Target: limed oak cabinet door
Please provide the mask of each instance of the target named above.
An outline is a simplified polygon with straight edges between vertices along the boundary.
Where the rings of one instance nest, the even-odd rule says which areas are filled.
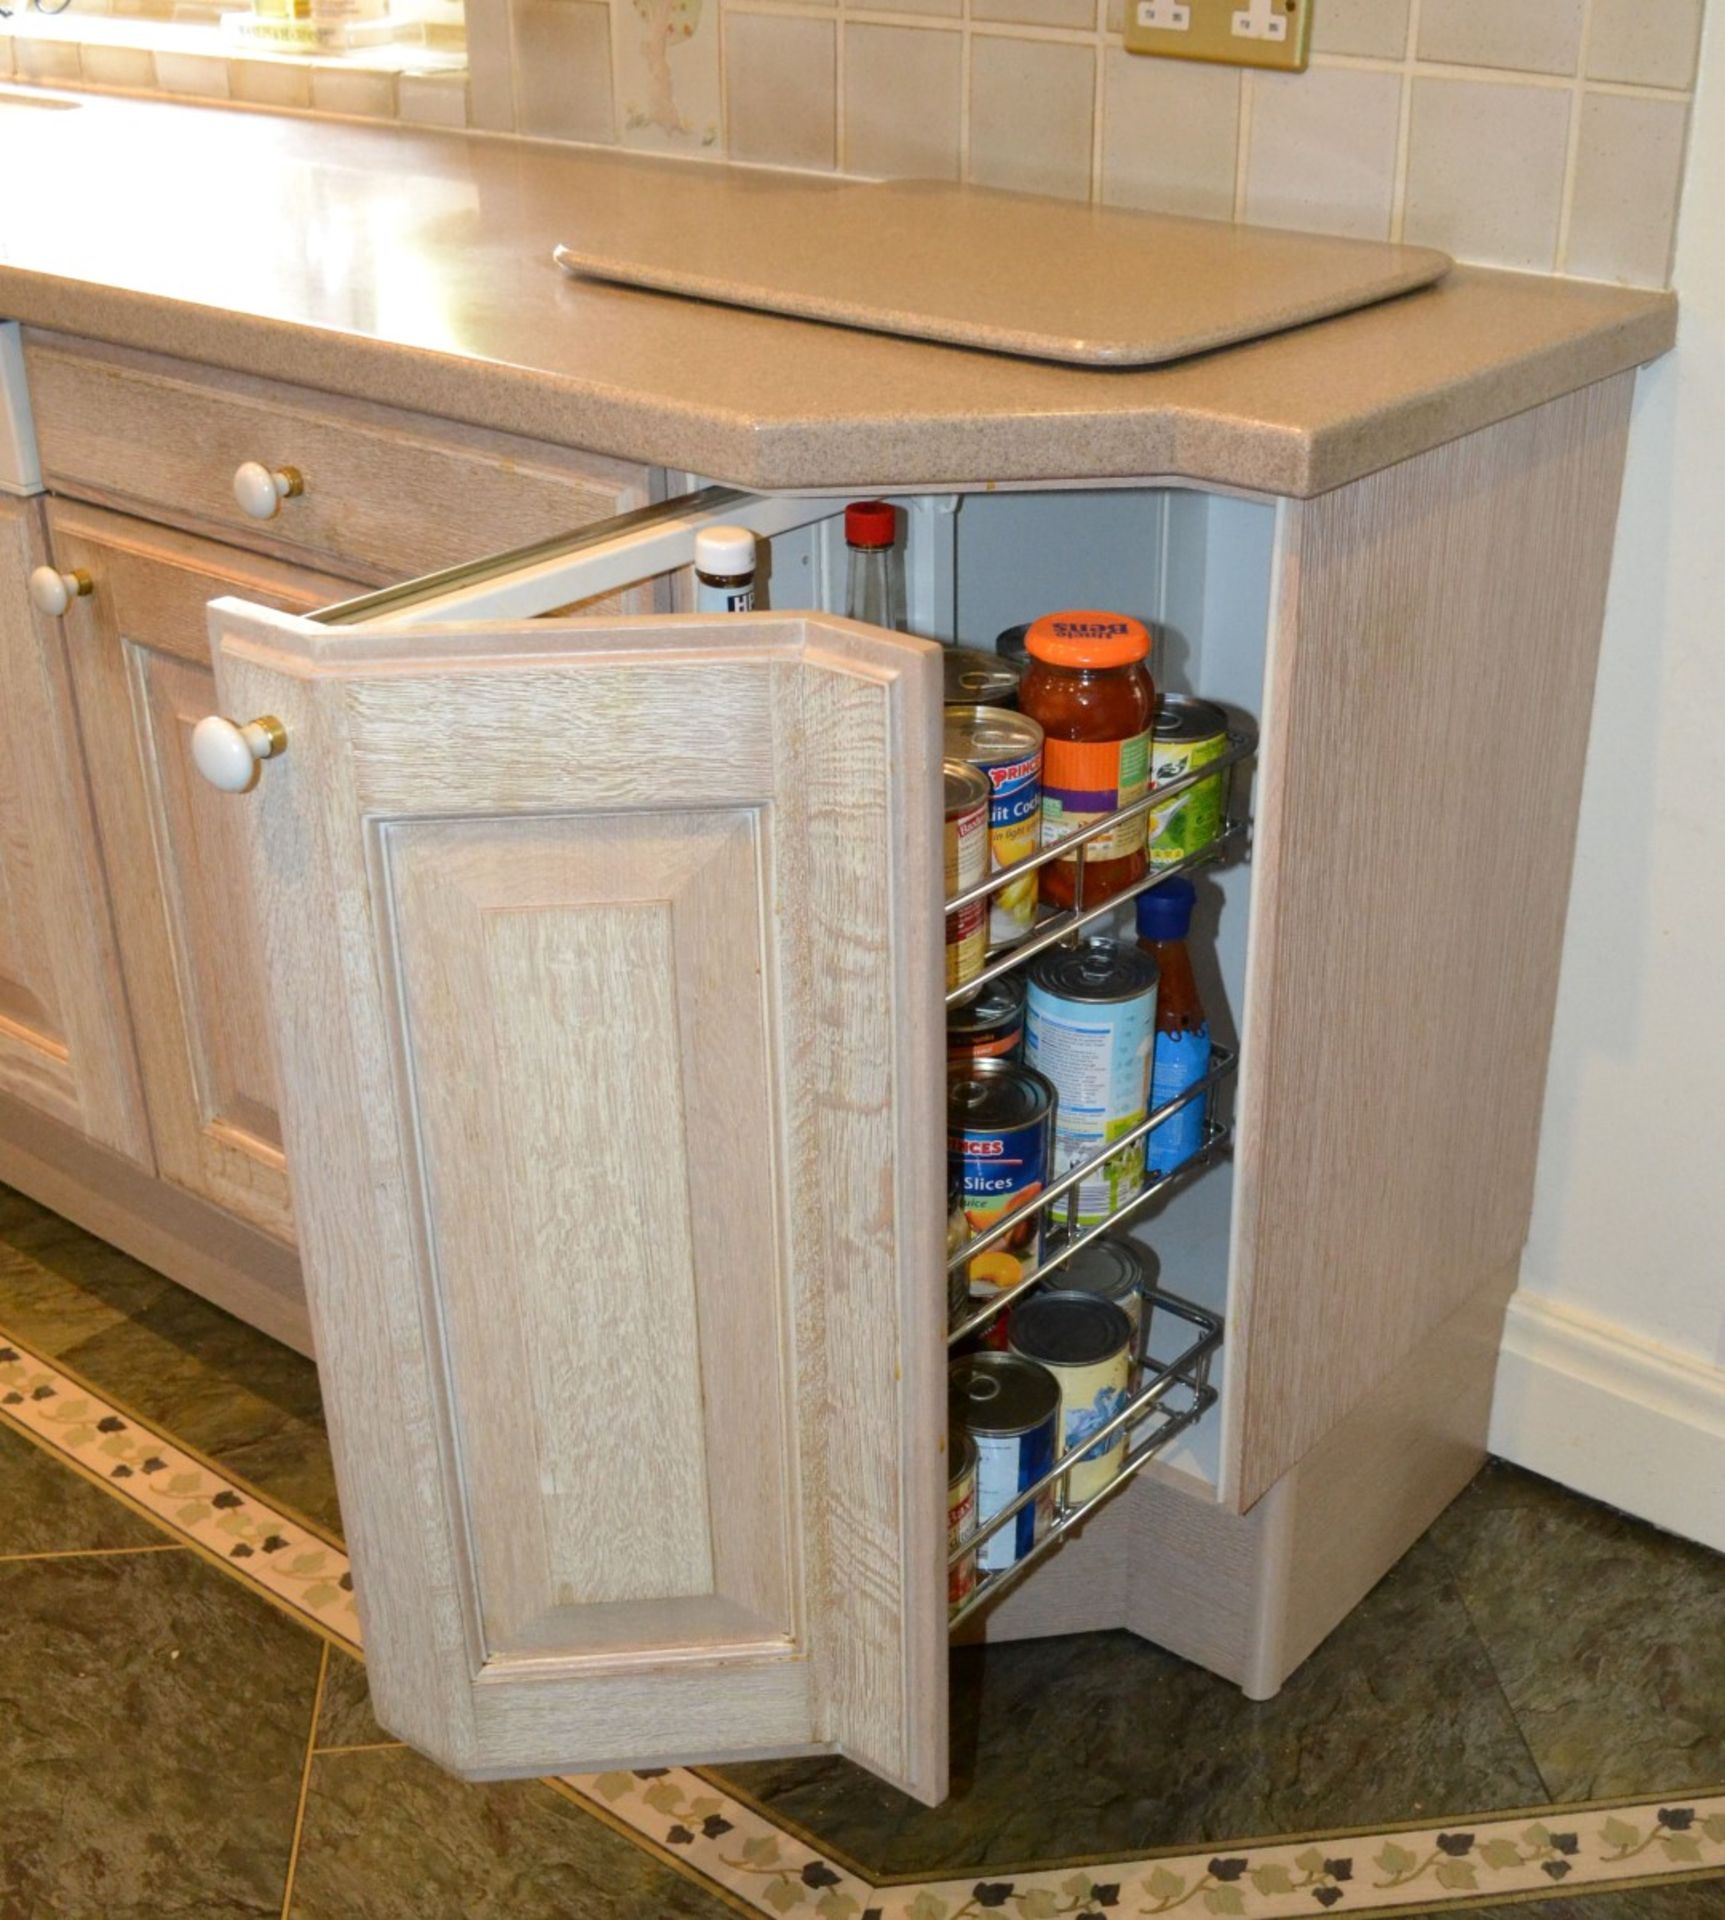
[[[50,560],[38,502],[0,499],[0,1091],[147,1168],[150,1150],[107,894],[83,766],[63,635],[59,623],[32,608],[29,575]]]
[[[469,1777],[836,1750],[932,1802],[946,1787],[944,1200],[937,1161],[943,1094],[940,663],[934,646],[815,614],[522,620],[628,578],[525,557],[479,592],[457,578],[441,625],[435,585],[394,618],[388,592],[316,620],[221,600],[210,610],[222,715],[205,747],[211,776],[250,790],[222,798],[244,821],[305,1269],[377,1713],[388,1728]],[[663,516],[648,511],[634,565],[653,572]]]
[[[210,598],[231,591],[280,607],[314,608],[349,590],[336,580],[97,509],[56,501],[49,510],[55,563],[87,574],[92,590],[72,603],[62,621],[85,741],[93,800],[115,901],[116,928],[160,1176],[288,1244],[294,1233],[256,931],[249,908],[240,813],[197,777],[188,750],[190,731],[215,700],[205,609]]]

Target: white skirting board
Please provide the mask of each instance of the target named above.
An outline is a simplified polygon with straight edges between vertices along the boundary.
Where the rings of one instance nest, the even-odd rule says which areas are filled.
[[[1676,1533],[1725,1552],[1725,1369],[1658,1343],[1598,1316],[1522,1290],[1512,1296],[1505,1322],[1490,1432],[1492,1453]]]

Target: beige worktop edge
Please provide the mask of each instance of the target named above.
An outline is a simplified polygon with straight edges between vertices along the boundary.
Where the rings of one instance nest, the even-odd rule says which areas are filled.
[[[1180,405],[961,417],[845,419],[836,449],[833,423],[802,419],[764,422],[719,405],[632,394],[564,374],[391,342],[300,321],[200,305],[164,295],[0,265],[0,313],[32,325],[368,400],[766,490],[1085,481],[1163,477],[1270,495],[1308,497],[1663,354],[1676,339],[1676,296],[1646,294],[1646,304],[1616,325],[1567,339],[1397,403],[1310,429]]]

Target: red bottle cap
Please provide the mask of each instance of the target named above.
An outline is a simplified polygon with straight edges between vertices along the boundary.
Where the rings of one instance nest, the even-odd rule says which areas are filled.
[[[896,535],[896,512],[886,501],[851,502],[845,509],[845,535],[848,546],[871,548],[891,547]]]

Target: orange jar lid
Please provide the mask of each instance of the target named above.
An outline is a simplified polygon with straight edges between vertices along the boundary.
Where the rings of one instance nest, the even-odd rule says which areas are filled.
[[[1074,610],[1045,615],[1030,625],[1024,640],[1029,656],[1062,667],[1104,669],[1123,666],[1145,659],[1151,639],[1145,624],[1129,616],[1099,610]]]

